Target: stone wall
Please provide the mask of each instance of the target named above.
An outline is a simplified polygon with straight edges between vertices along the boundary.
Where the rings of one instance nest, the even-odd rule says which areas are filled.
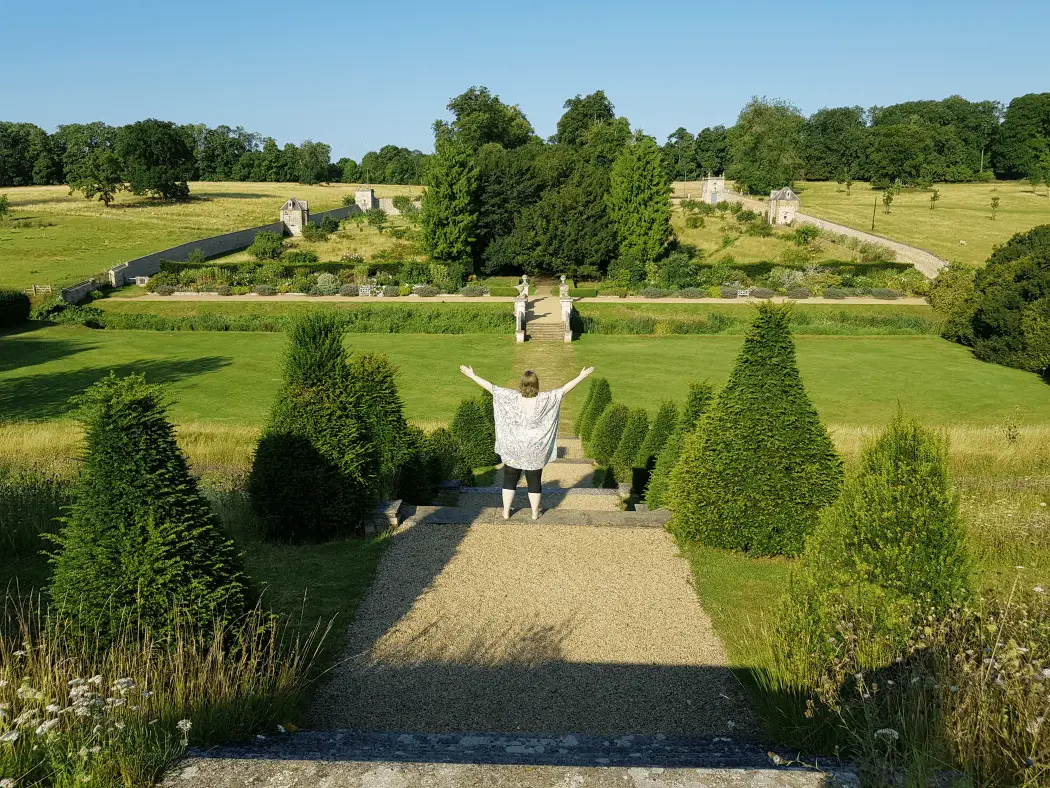
[[[315,225],[320,225],[325,217],[331,217],[337,221],[347,218],[349,215],[363,212],[357,205],[352,205],[321,212],[311,213],[308,220]]]
[[[400,215],[401,212],[393,205],[393,198],[378,198],[378,205],[383,211],[389,215]],[[421,200],[418,198],[412,201],[416,208],[421,208]]]
[[[76,285],[62,289],[61,294],[62,299],[68,303],[73,304],[79,303],[87,298],[90,293],[98,289],[97,283],[93,279],[89,279]]]

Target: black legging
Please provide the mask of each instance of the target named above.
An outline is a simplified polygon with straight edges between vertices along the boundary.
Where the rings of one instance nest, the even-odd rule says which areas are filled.
[[[515,489],[519,481],[523,470],[504,464],[503,483],[503,489],[511,490]],[[542,469],[525,470],[528,493],[541,493],[541,479]]]

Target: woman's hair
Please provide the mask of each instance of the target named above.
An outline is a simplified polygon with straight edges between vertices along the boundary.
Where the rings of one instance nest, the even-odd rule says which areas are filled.
[[[539,392],[539,379],[535,372],[531,370],[526,370],[522,375],[519,384],[519,391],[523,397],[530,398],[536,397]]]

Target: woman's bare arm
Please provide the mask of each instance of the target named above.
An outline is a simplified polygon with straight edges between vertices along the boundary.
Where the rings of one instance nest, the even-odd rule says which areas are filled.
[[[579,375],[574,379],[565,384],[562,388],[563,395],[568,393],[572,390],[585,379],[594,372],[594,366],[582,369]]]
[[[492,384],[488,381],[475,374],[471,366],[461,365],[460,370],[463,374],[472,380],[487,391],[492,392]]]

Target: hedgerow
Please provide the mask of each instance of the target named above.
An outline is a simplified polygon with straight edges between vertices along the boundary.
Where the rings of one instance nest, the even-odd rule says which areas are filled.
[[[176,443],[173,426],[166,418],[167,405],[160,387],[149,385],[140,374],[118,379],[112,372],[76,399],[85,429],[83,463],[73,502],[61,532],[52,538],[58,546],[50,588],[50,599],[74,626],[106,642],[129,615],[154,634],[170,633],[177,624],[174,616],[189,614],[195,625],[208,629],[221,619],[239,617],[246,609],[248,590],[237,552],[222,530]]]
[[[399,370],[385,356],[369,352],[352,354],[347,365],[345,387],[355,400],[368,434],[368,442],[375,454],[373,464],[376,469],[374,496],[378,499],[391,498],[396,490],[399,472],[407,457],[406,435],[408,427],[396,380]]]
[[[788,325],[791,306],[766,303],[758,305],[758,313],[727,383],[700,429],[686,438],[678,464],[672,474],[667,503],[674,513],[672,528],[681,536],[714,546],[767,555],[797,555],[802,549],[805,537],[814,529],[821,509],[836,500],[842,481],[842,462],[803,387],[796,363],[794,346]]]
[[[0,289],[0,328],[11,327],[26,321],[29,317],[31,309],[30,298],[24,293],[16,290]]]

